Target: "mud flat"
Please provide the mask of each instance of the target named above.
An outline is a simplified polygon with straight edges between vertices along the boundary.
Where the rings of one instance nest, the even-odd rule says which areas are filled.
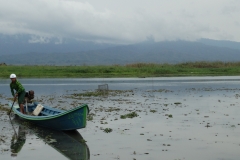
[[[192,159],[196,160],[209,159],[213,160],[224,159],[230,159],[235,160],[239,159],[240,139],[239,141],[240,127],[240,120],[239,116],[240,108],[239,99],[240,95],[239,80],[233,80],[227,81],[223,78],[222,80],[176,81],[166,81],[159,83],[154,82],[149,84],[131,83],[133,84],[124,83],[120,88],[111,89],[106,93],[100,93],[92,89],[87,90],[75,89],[65,90],[63,94],[38,96],[38,100],[57,108],[66,109],[85,103],[89,104],[91,111],[88,118],[87,127],[77,131],[81,134],[90,150],[90,160],[107,159],[125,159],[148,160],[158,159],[173,160],[181,160]],[[26,137],[26,141],[23,147],[17,156],[17,159],[28,159],[37,158],[48,150],[46,157],[51,157],[61,159],[67,159],[58,152],[29,132]],[[12,136],[14,133],[7,116],[4,112],[0,112],[1,121],[0,123],[1,131],[0,135],[3,141],[0,140],[0,159],[11,159],[11,153],[10,146]],[[5,100],[2,104],[6,104]]]

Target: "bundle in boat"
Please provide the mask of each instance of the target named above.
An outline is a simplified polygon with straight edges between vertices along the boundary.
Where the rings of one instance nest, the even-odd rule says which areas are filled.
[[[36,116],[38,116],[43,109],[43,106],[40,104],[38,104],[36,108],[34,110],[32,114]]]

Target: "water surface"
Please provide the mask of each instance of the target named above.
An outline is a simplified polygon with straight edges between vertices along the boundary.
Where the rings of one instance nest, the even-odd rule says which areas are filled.
[[[83,103],[88,103],[93,115],[93,120],[89,121],[86,128],[78,131],[85,140],[90,152],[90,159],[134,159],[150,160],[155,159],[176,160],[193,159],[197,160],[208,159],[215,160],[224,159],[239,160],[239,154],[240,142],[238,137],[240,133],[239,103],[240,77],[235,75],[234,77],[187,77],[155,78],[116,78],[84,79],[19,79],[27,90],[33,89],[38,99],[51,106],[68,109],[76,105]],[[25,144],[18,155],[16,159],[29,159],[47,151],[46,157],[55,157],[61,159],[68,159],[50,146],[46,147],[42,141],[41,141],[32,136],[27,136]],[[112,91],[108,96],[96,97],[81,97],[69,98],[68,96],[74,93],[83,93],[96,90],[100,84],[108,84],[109,90],[114,91],[122,91],[115,95]],[[0,94],[2,95],[1,102],[3,104],[10,102],[7,98],[11,96],[9,86],[9,80],[0,80]],[[5,118],[1,125],[9,129],[7,132],[3,127],[0,135],[4,135],[14,132],[10,129],[9,121]],[[132,119],[120,119],[120,115],[123,115],[135,111],[139,116]],[[0,157],[11,159],[11,152],[2,150]],[[8,143],[1,143],[2,149],[10,148],[11,137]],[[114,130],[110,133],[105,133],[102,129],[109,128]],[[110,108],[118,109],[109,111]],[[173,118],[167,116],[172,114]]]

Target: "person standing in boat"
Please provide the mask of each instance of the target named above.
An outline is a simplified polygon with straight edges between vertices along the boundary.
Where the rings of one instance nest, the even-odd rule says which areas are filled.
[[[11,74],[10,77],[11,81],[10,86],[11,92],[14,98],[14,100],[15,102],[18,97],[18,102],[20,109],[21,113],[25,114],[24,108],[23,103],[24,105],[25,93],[26,95],[25,89],[22,85],[16,78],[17,78],[15,74]],[[15,93],[14,94],[14,89],[17,92]]]

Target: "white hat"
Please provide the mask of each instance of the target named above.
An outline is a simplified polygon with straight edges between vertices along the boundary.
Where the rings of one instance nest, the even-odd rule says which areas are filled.
[[[16,75],[15,74],[11,74],[10,77],[11,78],[16,78]]]

